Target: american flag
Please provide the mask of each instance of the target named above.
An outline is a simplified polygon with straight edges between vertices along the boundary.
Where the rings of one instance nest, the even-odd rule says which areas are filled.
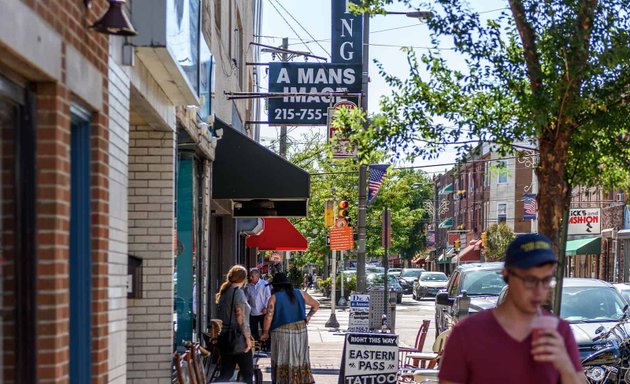
[[[369,173],[368,192],[368,199],[367,203],[370,204],[375,198],[381,186],[386,173],[386,171],[390,164],[375,164],[368,166]]]
[[[537,207],[536,194],[526,194],[523,196],[524,210],[523,219],[526,220],[528,219],[532,220],[536,219],[537,211]]]

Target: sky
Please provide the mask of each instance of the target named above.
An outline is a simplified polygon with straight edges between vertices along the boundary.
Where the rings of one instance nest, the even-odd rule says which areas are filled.
[[[281,45],[283,37],[289,37],[289,49],[311,52],[315,55],[326,57],[330,63],[331,37],[331,0],[263,0],[263,14],[261,43],[273,46]],[[379,73],[374,60],[381,62],[387,72],[404,77],[409,72],[405,53],[401,51],[401,47],[414,47],[418,55],[426,51],[425,47],[429,47],[428,29],[420,20],[409,18],[403,15],[377,15],[370,20],[370,81],[368,91],[368,110],[370,114],[379,111],[378,99],[383,95],[388,95],[392,92]],[[493,0],[470,0],[471,7],[489,16],[498,15],[499,11],[507,6],[507,1]],[[399,166],[417,165],[426,166],[434,164],[452,163],[456,158],[456,148],[449,148],[436,159],[428,161],[417,160],[412,164],[400,164]],[[261,129],[261,141],[263,145],[270,146],[279,139],[280,128],[263,125]],[[300,134],[315,130],[325,137],[326,128],[322,127],[288,127],[290,140],[300,143]],[[463,61],[451,54],[448,50],[443,50],[444,54],[453,66],[463,65]],[[386,11],[410,11],[404,5],[396,2],[386,7]],[[439,166],[423,169],[430,173],[443,172],[452,166]],[[269,62],[274,61],[270,53],[262,53],[260,62]],[[264,70],[261,85],[267,92],[268,80]],[[305,61],[300,56],[292,60],[298,62]],[[268,119],[265,110],[260,120]],[[444,48],[448,48],[450,42],[444,41]],[[312,58],[308,62],[318,62]]]

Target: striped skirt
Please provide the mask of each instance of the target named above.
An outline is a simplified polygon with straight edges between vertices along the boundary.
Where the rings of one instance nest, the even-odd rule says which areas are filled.
[[[304,321],[300,321],[294,323],[286,324],[271,331],[271,360],[272,382],[276,384],[310,384],[315,382],[311,371],[308,344],[308,332]]]

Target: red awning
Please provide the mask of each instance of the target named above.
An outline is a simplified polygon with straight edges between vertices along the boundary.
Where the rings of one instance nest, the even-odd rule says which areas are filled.
[[[246,240],[246,246],[252,248],[257,248],[261,250],[294,251],[305,251],[307,248],[307,241],[301,233],[292,225],[288,219],[284,218],[278,218],[269,217],[261,219],[264,221],[264,229],[259,235],[253,236],[249,236]]]
[[[481,241],[473,240],[471,244],[462,250],[460,252],[457,256],[452,258],[451,263],[475,262],[479,262],[481,258]]]

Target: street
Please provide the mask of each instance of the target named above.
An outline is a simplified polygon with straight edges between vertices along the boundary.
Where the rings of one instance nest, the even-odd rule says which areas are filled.
[[[343,349],[344,333],[332,331],[324,326],[330,317],[330,299],[324,297],[318,292],[312,290],[308,292],[321,303],[320,309],[313,317],[308,327],[311,365],[316,383],[321,384],[328,384],[337,383]],[[432,320],[423,350],[430,351],[435,338],[434,311],[434,298],[428,298],[421,301],[414,301],[410,295],[404,295],[402,304],[396,305],[396,332],[399,336],[399,346],[410,346],[414,344],[417,333],[422,321],[426,319]],[[263,372],[265,383],[271,383],[270,368],[270,359],[266,357],[259,360],[259,364]],[[348,322],[349,311],[337,309],[336,318],[340,325],[340,330],[346,330]]]

